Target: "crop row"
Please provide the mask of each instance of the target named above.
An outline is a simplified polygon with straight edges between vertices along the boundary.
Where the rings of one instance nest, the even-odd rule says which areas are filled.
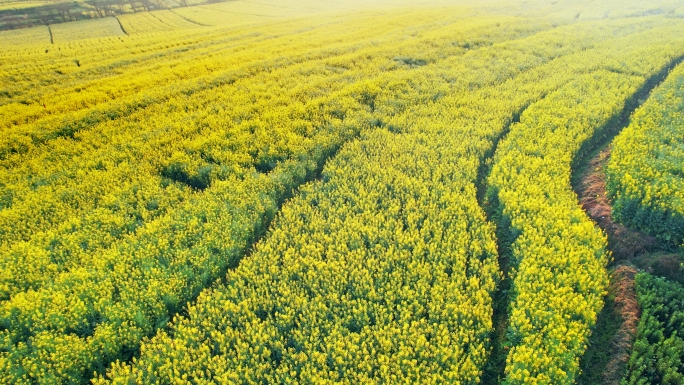
[[[513,290],[508,338],[512,348],[507,358],[506,373],[508,383],[571,384],[578,370],[578,361],[585,348],[585,341],[602,305],[602,298],[607,283],[605,247],[605,239],[577,205],[569,183],[571,161],[580,144],[590,136],[594,128],[602,126],[620,107],[620,102],[632,92],[628,79],[602,70],[580,77],[526,110],[518,124],[514,124],[507,139],[499,146],[490,180],[492,198],[499,204],[505,222],[509,222],[512,239]]]
[[[578,362],[586,347],[586,339],[600,309],[607,281],[605,238],[579,207],[570,186],[570,177],[573,161],[585,151],[592,138],[600,137],[621,118],[623,106],[649,78],[666,67],[684,51],[684,42],[640,45],[637,38],[620,53],[613,51],[616,55],[631,54],[633,49],[650,50],[649,59],[632,63],[629,71],[615,71],[613,63],[605,62],[593,71],[579,77],[525,110],[519,123],[513,124],[509,135],[498,147],[489,181],[488,197],[503,220],[500,224],[507,235],[502,241],[511,243],[511,254],[513,289],[507,340],[511,347],[506,364],[506,382],[512,384],[572,384],[578,372]]]
[[[632,116],[630,124],[614,141],[611,158],[606,171],[607,177],[607,189],[613,201],[613,215],[616,220],[659,237],[666,243],[679,246],[684,242],[684,162],[684,116],[681,112],[684,108],[684,65],[679,65]]]

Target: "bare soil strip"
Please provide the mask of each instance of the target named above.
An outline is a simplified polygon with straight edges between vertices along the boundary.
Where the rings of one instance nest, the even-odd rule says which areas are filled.
[[[587,213],[608,235],[609,245],[615,263],[631,260],[640,255],[661,248],[656,238],[640,232],[629,229],[621,224],[614,222],[611,216],[612,208],[612,203],[607,196],[605,175],[604,171],[610,157],[612,147],[609,145],[590,160],[581,177],[578,192],[580,204]]]
[[[626,365],[630,357],[632,346],[635,340],[638,325],[640,318],[640,310],[637,303],[635,281],[634,279],[637,271],[633,266],[618,266],[611,276],[611,287],[609,289],[614,301],[616,310],[622,320],[622,323],[611,341],[610,347],[613,352],[613,356],[607,364],[603,376],[603,384],[608,385],[619,385],[622,378],[625,372]]]

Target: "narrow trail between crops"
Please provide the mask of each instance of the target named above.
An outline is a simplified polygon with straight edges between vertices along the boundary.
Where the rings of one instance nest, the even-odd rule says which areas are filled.
[[[571,179],[573,189],[577,195],[579,203],[586,213],[608,236],[608,248],[612,257],[608,267],[610,271],[610,283],[603,310],[599,315],[585,354],[582,358],[581,366],[582,372],[577,381],[577,385],[587,385],[599,383],[606,385],[619,385],[625,372],[635,338],[640,315],[636,297],[635,276],[639,270],[651,270],[653,261],[657,264],[668,260],[669,256],[663,246],[655,237],[626,227],[612,220],[612,204],[606,190],[606,177],[605,170],[610,158],[613,139],[630,124],[631,115],[641,104],[647,100],[653,90],[662,83],[673,68],[684,61],[684,56],[680,56],[672,61],[660,71],[648,79],[642,87],[626,104],[620,115],[619,122],[614,126],[601,130],[602,134],[589,140],[588,150],[580,154],[576,160]]]
[[[634,259],[657,248],[658,242],[654,237],[629,229],[622,225],[613,221],[611,214],[612,210],[611,202],[607,195],[605,175],[604,171],[610,157],[611,148],[609,144],[589,160],[578,180],[579,185],[575,187],[581,206],[586,212],[608,236],[608,247],[612,254],[610,284],[604,307],[599,316],[590,341],[590,345],[582,361],[582,373],[578,379],[578,385],[599,383],[607,385],[618,385],[624,373],[636,335],[640,314],[636,297],[635,276],[638,269],[628,264]]]
[[[272,216],[264,218],[264,223],[260,230],[254,233],[249,245],[244,251],[242,257],[238,258],[234,264],[227,266],[227,269],[221,273],[216,281],[219,284],[226,285],[228,277],[228,271],[235,269],[243,259],[249,258],[255,251],[257,246],[267,234],[273,222],[280,212],[285,204],[296,196],[301,188],[310,183],[323,180],[323,172],[327,164],[335,159],[340,151],[347,145],[357,140],[362,136],[362,132],[358,132],[353,137],[349,138],[341,143],[328,154],[320,160],[313,172],[307,175],[301,183],[297,184],[278,198],[276,209]],[[194,296],[190,302],[189,300],[188,306],[196,302],[198,296]],[[188,314],[188,309],[184,308],[181,314]],[[164,327],[168,328],[172,324],[168,324]]]
[[[612,146],[608,145],[591,158],[581,174],[578,181],[579,185],[575,187],[581,206],[586,212],[608,236],[609,243],[608,247],[612,254],[614,263],[618,264],[623,261],[629,261],[642,254],[659,249],[659,244],[657,239],[644,233],[630,229],[621,224],[614,222],[611,215],[612,209],[612,203],[607,195],[605,169],[610,158]]]
[[[481,377],[481,384],[486,385],[497,385],[503,380],[506,358],[508,349],[505,343],[509,319],[508,308],[510,301],[509,293],[512,283],[510,272],[511,266],[509,261],[511,252],[510,248],[511,244],[502,232],[506,230],[496,226],[496,233],[498,260],[499,268],[503,275],[493,296],[493,325],[494,329],[490,338],[491,344],[491,351]],[[520,117],[528,105],[515,114],[499,136],[494,140],[490,152],[481,163],[478,172],[476,187],[477,187],[477,201],[486,214],[488,222],[493,224],[501,223],[499,216],[495,209],[497,205],[488,201],[487,192],[487,179],[490,173],[494,155],[500,142],[509,134],[512,125],[520,122]],[[545,95],[538,99],[543,99]]]
[[[126,30],[124,28],[119,18],[115,16],[114,17],[117,21],[119,25],[121,30],[124,34],[128,36],[128,34]]]

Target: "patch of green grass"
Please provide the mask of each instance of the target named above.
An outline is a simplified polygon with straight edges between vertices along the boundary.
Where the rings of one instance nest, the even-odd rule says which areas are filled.
[[[615,299],[614,295],[610,294],[606,297],[604,307],[599,315],[588,344],[588,349],[582,358],[580,363],[581,373],[578,377],[577,382],[578,385],[604,385],[603,378],[606,367],[613,355],[613,348],[611,342],[622,324],[622,319],[616,308]]]

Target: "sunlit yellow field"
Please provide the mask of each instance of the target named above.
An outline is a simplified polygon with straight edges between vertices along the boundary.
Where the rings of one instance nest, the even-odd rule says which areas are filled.
[[[411,1],[236,0],[120,15],[0,32],[0,383],[231,384],[445,384],[572,384],[581,374],[580,363],[607,292],[610,255],[606,236],[579,206],[569,181],[578,161],[629,112],[637,97],[684,58],[684,1],[662,1]]]

